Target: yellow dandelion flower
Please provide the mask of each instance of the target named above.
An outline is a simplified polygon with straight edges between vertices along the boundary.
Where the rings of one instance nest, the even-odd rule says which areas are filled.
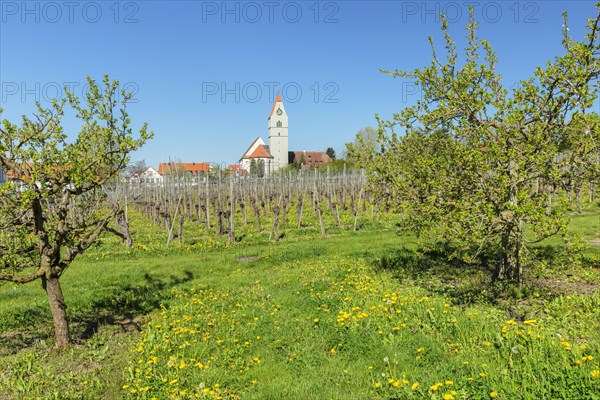
[[[495,391],[493,391],[489,393],[490,398],[496,398],[498,395],[499,394]]]
[[[454,396],[452,394],[448,393],[449,394],[444,394],[443,397],[444,400],[453,400],[454,398]]]
[[[419,389],[420,385],[418,382],[415,382],[411,387],[412,390],[415,391]]]
[[[433,385],[429,388],[433,391],[437,391],[442,385],[443,387],[443,383],[437,383]]]

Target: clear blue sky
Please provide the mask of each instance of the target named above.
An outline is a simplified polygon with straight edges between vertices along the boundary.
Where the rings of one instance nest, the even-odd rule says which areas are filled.
[[[44,103],[66,84],[71,84],[80,95],[87,75],[100,79],[106,73],[136,92],[136,103],[129,108],[135,126],[146,120],[156,137],[133,156],[154,166],[170,157],[184,161],[228,163],[236,162],[253,139],[259,135],[267,139],[267,120],[275,90],[281,89],[289,116],[290,150],[324,150],[331,145],[339,152],[362,126],[376,126],[375,114],[387,117],[413,103],[420,95],[410,82],[392,78],[377,69],[412,69],[429,63],[431,56],[427,38],[430,34],[442,46],[437,12],[445,11],[449,16],[451,33],[460,45],[464,40],[468,1],[259,1],[255,2],[189,1],[0,1],[0,106],[5,109],[3,117],[14,121],[22,114],[32,114],[36,97]],[[594,1],[474,1],[476,18],[481,22],[480,36],[491,42],[500,59],[499,68],[507,84],[530,77],[534,68],[562,52],[561,42],[562,10],[569,11],[571,32],[576,39],[582,39],[586,19],[595,16]]]

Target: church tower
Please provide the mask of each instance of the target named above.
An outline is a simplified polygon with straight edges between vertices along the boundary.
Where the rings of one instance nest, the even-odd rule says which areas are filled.
[[[288,164],[288,117],[283,104],[282,99],[278,93],[273,104],[272,110],[268,120],[269,153],[273,156],[271,171],[275,171],[280,168]]]

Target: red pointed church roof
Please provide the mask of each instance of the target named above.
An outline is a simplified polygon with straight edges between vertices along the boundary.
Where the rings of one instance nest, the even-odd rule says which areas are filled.
[[[269,120],[273,114],[275,107],[278,102],[282,102],[282,99],[278,92],[273,104],[271,114],[270,112]]]
[[[257,146],[257,147],[252,154],[248,155],[244,155],[243,158],[247,159],[258,158],[273,158],[273,157],[267,150],[263,144]]]
[[[257,136],[255,140],[254,140],[243,154],[245,155],[241,158],[246,158],[247,154],[254,145],[258,140],[261,140],[260,136]]]

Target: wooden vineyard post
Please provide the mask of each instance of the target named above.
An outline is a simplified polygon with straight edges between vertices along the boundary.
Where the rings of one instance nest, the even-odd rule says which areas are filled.
[[[230,200],[230,212],[229,229],[228,236],[231,243],[235,242],[235,208],[236,210],[234,192],[233,180],[234,178],[230,176],[229,178],[230,184],[230,194],[229,192]]]
[[[207,232],[210,228],[210,195],[209,180],[208,170],[205,175],[206,184],[205,215],[205,221]]]
[[[198,173],[197,176],[198,199],[198,204],[197,202],[196,206],[197,220],[199,225],[201,222],[200,214],[200,210],[202,209],[201,203],[202,199],[201,194],[201,188],[200,181],[201,181],[200,177],[200,173]]]
[[[315,206],[315,210],[317,214],[319,220],[321,231],[322,236],[326,236],[326,232],[321,209],[319,202],[319,197],[317,191],[317,170],[315,170],[315,175],[313,193],[314,198],[313,199]]]
[[[182,213],[180,218],[179,221],[178,237],[178,241],[180,244],[182,243],[183,229],[185,219],[185,215]]]
[[[363,188],[361,187],[359,194],[357,207],[356,208],[355,212],[354,227],[354,231],[357,231],[358,229],[358,218],[360,210],[360,203],[362,199],[363,192]]]
[[[280,206],[282,198],[282,195],[280,195],[279,200],[277,204],[274,208],[273,211],[274,215],[274,219],[272,229],[268,240],[272,240],[274,236],[276,241],[277,240],[279,239],[277,232],[280,210]]]
[[[299,189],[297,197],[297,213],[298,225],[298,229],[300,229],[302,224],[303,201],[303,194]]]
[[[258,203],[259,202],[259,198],[257,185],[254,185],[254,194],[251,198],[250,202],[254,212],[256,218],[257,230],[259,233],[262,231],[261,224],[261,215]]]
[[[337,202],[333,202],[332,204],[333,206],[333,210],[335,217],[337,226],[341,229],[343,229],[343,228],[339,215],[339,211]]]
[[[177,218],[178,213],[180,204],[181,204],[182,199],[182,195],[180,195],[177,206],[175,210],[174,216],[172,220],[171,219],[171,224],[167,240],[167,247],[169,246],[171,241],[172,241],[173,236],[173,232],[175,221]]]

